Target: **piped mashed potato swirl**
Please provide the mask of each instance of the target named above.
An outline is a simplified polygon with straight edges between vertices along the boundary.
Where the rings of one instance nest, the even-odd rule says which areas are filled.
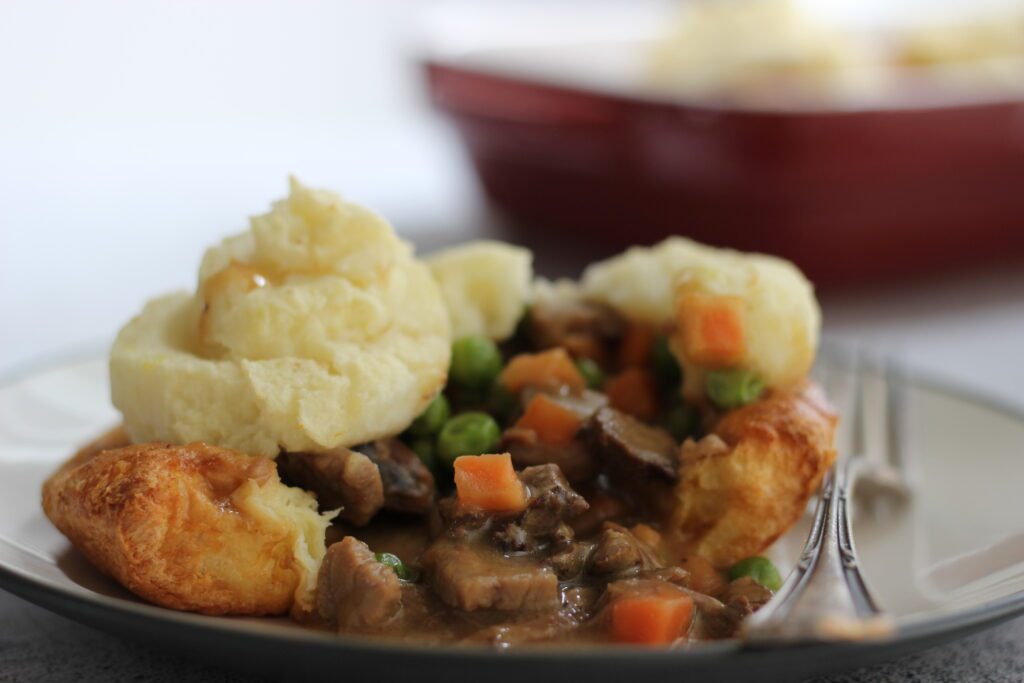
[[[112,398],[133,441],[203,442],[272,457],[282,450],[318,452],[398,433],[420,413],[445,383],[451,342],[449,320],[443,298],[427,267],[415,259],[411,249],[381,217],[328,191],[310,189],[292,180],[290,197],[275,203],[269,213],[251,219],[251,230],[227,239],[204,254],[196,294],[178,293],[156,299],[121,330],[112,349],[110,367]]]

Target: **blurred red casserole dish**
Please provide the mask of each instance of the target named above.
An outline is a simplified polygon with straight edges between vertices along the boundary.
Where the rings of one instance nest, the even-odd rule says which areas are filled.
[[[703,106],[524,75],[496,67],[494,59],[432,58],[425,63],[432,101],[454,119],[488,197],[527,231],[559,231],[611,249],[679,234],[712,244],[777,254],[793,260],[820,286],[844,285],[1012,258],[1024,253],[1024,102],[1013,100],[849,110],[758,110]]]

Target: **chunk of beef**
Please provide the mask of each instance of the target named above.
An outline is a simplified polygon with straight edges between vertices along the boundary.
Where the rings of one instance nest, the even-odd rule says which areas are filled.
[[[381,508],[385,502],[384,488],[379,468],[364,454],[345,448],[339,448],[325,453],[281,453],[277,458],[278,471],[285,482],[311,491],[316,494],[320,508],[326,510],[341,508],[340,517],[356,525],[365,525]]]
[[[578,438],[565,446],[558,446],[545,443],[539,440],[535,430],[517,427],[506,428],[497,449],[510,453],[515,468],[524,468],[551,463],[557,465],[563,472],[569,481],[579,483],[593,479],[598,472],[598,464],[593,454],[584,441]]]
[[[594,549],[594,543],[583,541],[574,541],[549,557],[547,561],[561,581],[568,581],[581,575],[586,567]]]
[[[637,574],[637,578],[656,579],[671,583],[689,589],[690,575],[684,568],[675,565],[662,567],[652,568],[643,570]]]
[[[383,486],[385,508],[393,511],[420,514],[424,514],[432,508],[435,500],[436,487],[433,475],[416,454],[398,438],[378,440],[356,448],[378,466]]]
[[[566,522],[586,511],[589,507],[585,499],[574,491],[556,465],[546,464],[527,468],[518,474],[528,493],[528,502],[523,511],[514,513],[488,513],[461,508],[456,497],[449,497],[439,502],[434,527],[435,534],[465,543],[489,542],[508,553],[526,553],[550,546],[561,547],[572,541],[575,533]]]
[[[443,535],[463,543],[474,543],[486,540],[490,535],[493,529],[496,515],[478,510],[464,508],[460,505],[456,496],[450,496],[440,500],[435,509],[435,514],[431,516],[431,534],[436,537]]]
[[[732,581],[728,584],[720,597],[724,603],[734,608],[744,616],[751,614],[763,606],[772,598],[773,594],[770,590],[750,577],[742,577]]]
[[[492,539],[498,546],[507,552],[528,552],[547,546],[561,548],[572,542],[575,533],[566,522],[585,512],[589,506],[584,498],[573,490],[557,466],[552,463],[525,468],[519,475],[521,481],[526,485],[529,496],[526,508],[514,519],[496,524]]]
[[[535,546],[535,541],[520,524],[513,522],[509,522],[503,525],[499,525],[495,530],[491,538],[497,546],[507,553],[523,553],[533,549]]]
[[[599,532],[607,521],[614,521],[628,516],[634,512],[633,508],[620,498],[602,493],[589,496],[590,508],[571,522],[572,526],[577,537],[589,537]]]
[[[530,341],[538,349],[562,347],[575,357],[588,357],[600,363],[607,362],[610,348],[614,341],[621,337],[625,328],[625,321],[619,313],[607,305],[568,298],[551,299],[536,301],[531,308],[526,323],[526,327]]]
[[[649,546],[623,527],[609,522],[599,538],[590,561],[590,572],[597,575],[611,575],[622,576],[635,575],[641,571],[661,568],[663,564],[654,549]]]
[[[514,465],[518,468],[550,463],[558,465],[568,480],[576,484],[592,480],[598,473],[598,464],[582,433],[568,445],[553,445],[542,442],[532,429],[514,426],[506,430],[499,445],[499,449],[511,453]],[[555,394],[528,388],[522,392],[521,399],[525,406],[539,393],[543,393],[550,399],[577,415],[581,423],[586,423],[595,412],[608,403],[607,396],[599,392],[588,390],[566,394]]]
[[[590,507],[585,499],[573,490],[557,465],[545,464],[525,468],[519,475],[520,479],[526,486],[529,493],[529,499],[521,518],[520,524],[527,533],[533,536],[550,535],[566,522],[585,512]]]
[[[437,594],[446,604],[467,611],[482,609],[513,610],[535,610],[558,606],[558,579],[552,570],[531,559],[506,557],[497,552],[447,539],[441,539],[431,546],[420,559]]]
[[[361,632],[378,630],[392,621],[399,613],[402,607],[402,593],[400,581],[393,569],[379,562],[366,544],[350,536],[330,546],[325,556],[318,575],[316,598],[317,610],[321,617],[343,632]]]
[[[590,420],[587,430],[591,442],[613,475],[632,479],[651,478],[672,482],[677,478],[676,466],[678,446],[673,438],[666,430],[646,424],[629,415],[610,407],[605,407],[598,410]]]

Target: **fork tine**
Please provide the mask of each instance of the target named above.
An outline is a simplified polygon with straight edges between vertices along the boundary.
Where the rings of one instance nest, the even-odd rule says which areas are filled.
[[[834,341],[825,344],[819,357],[821,361],[815,368],[815,377],[825,394],[830,405],[840,417],[835,436],[835,446],[839,453],[845,455],[851,452],[851,438],[853,433],[856,398],[857,354]]]
[[[887,457],[889,465],[895,469],[897,474],[905,481],[907,477],[907,467],[904,434],[906,415],[907,391],[906,372],[902,365],[891,357],[885,365],[884,377],[886,392],[886,433]]]
[[[867,365],[863,350],[854,356],[853,366],[850,372],[853,380],[850,429],[849,436],[849,449],[848,457],[853,458],[862,458],[867,451],[868,429],[865,401],[864,378]]]
[[[858,468],[857,486],[864,499],[873,503],[880,498],[895,496],[897,500],[903,498],[910,490],[905,474],[905,447],[903,434],[906,393],[903,369],[890,357],[885,359],[879,356],[870,357],[862,353],[861,367],[856,374],[858,396],[854,408],[854,430],[851,457],[856,459]]]

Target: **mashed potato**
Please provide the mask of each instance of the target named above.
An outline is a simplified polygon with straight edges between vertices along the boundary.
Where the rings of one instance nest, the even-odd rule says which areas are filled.
[[[603,302],[635,318],[660,325],[673,316],[675,296],[674,282],[683,268],[712,257],[714,250],[688,239],[670,238],[653,247],[633,247],[614,257],[592,264],[585,269],[581,281],[581,293],[586,297]]]
[[[121,410],[133,441],[204,442],[271,457],[280,451],[323,451],[401,432],[445,384],[450,349],[449,321],[442,296],[428,270],[382,218],[329,192],[312,190],[292,181],[291,196],[274,204],[270,213],[252,218],[251,230],[210,249],[203,258],[196,295],[174,294],[154,300],[120,332],[112,350],[110,367],[113,404]]]
[[[884,82],[880,53],[873,42],[864,40],[817,16],[793,0],[746,0],[742,2],[722,2],[715,0],[697,0],[682,5],[672,33],[657,45],[651,56],[650,77],[653,84],[670,92],[698,98],[728,98],[752,104],[771,104],[793,99],[792,95],[838,98],[857,97],[876,92]]]
[[[484,335],[496,340],[502,340],[512,335],[528,301],[532,271],[532,253],[526,249],[495,241],[481,241],[469,243],[441,251],[426,258],[435,279],[439,284],[451,317],[453,338],[469,335]]]
[[[583,273],[582,292],[586,297],[606,303],[634,317],[660,325],[675,319],[677,301],[688,296],[720,297],[738,302],[742,323],[744,352],[734,365],[757,372],[769,387],[789,387],[805,377],[814,361],[820,325],[820,312],[811,285],[793,265],[778,258],[707,247],[683,238],[671,238],[651,248],[633,248],[616,257],[592,265]],[[694,398],[702,392],[704,367],[685,354],[679,339],[673,338],[673,348],[685,369],[685,394]]]

